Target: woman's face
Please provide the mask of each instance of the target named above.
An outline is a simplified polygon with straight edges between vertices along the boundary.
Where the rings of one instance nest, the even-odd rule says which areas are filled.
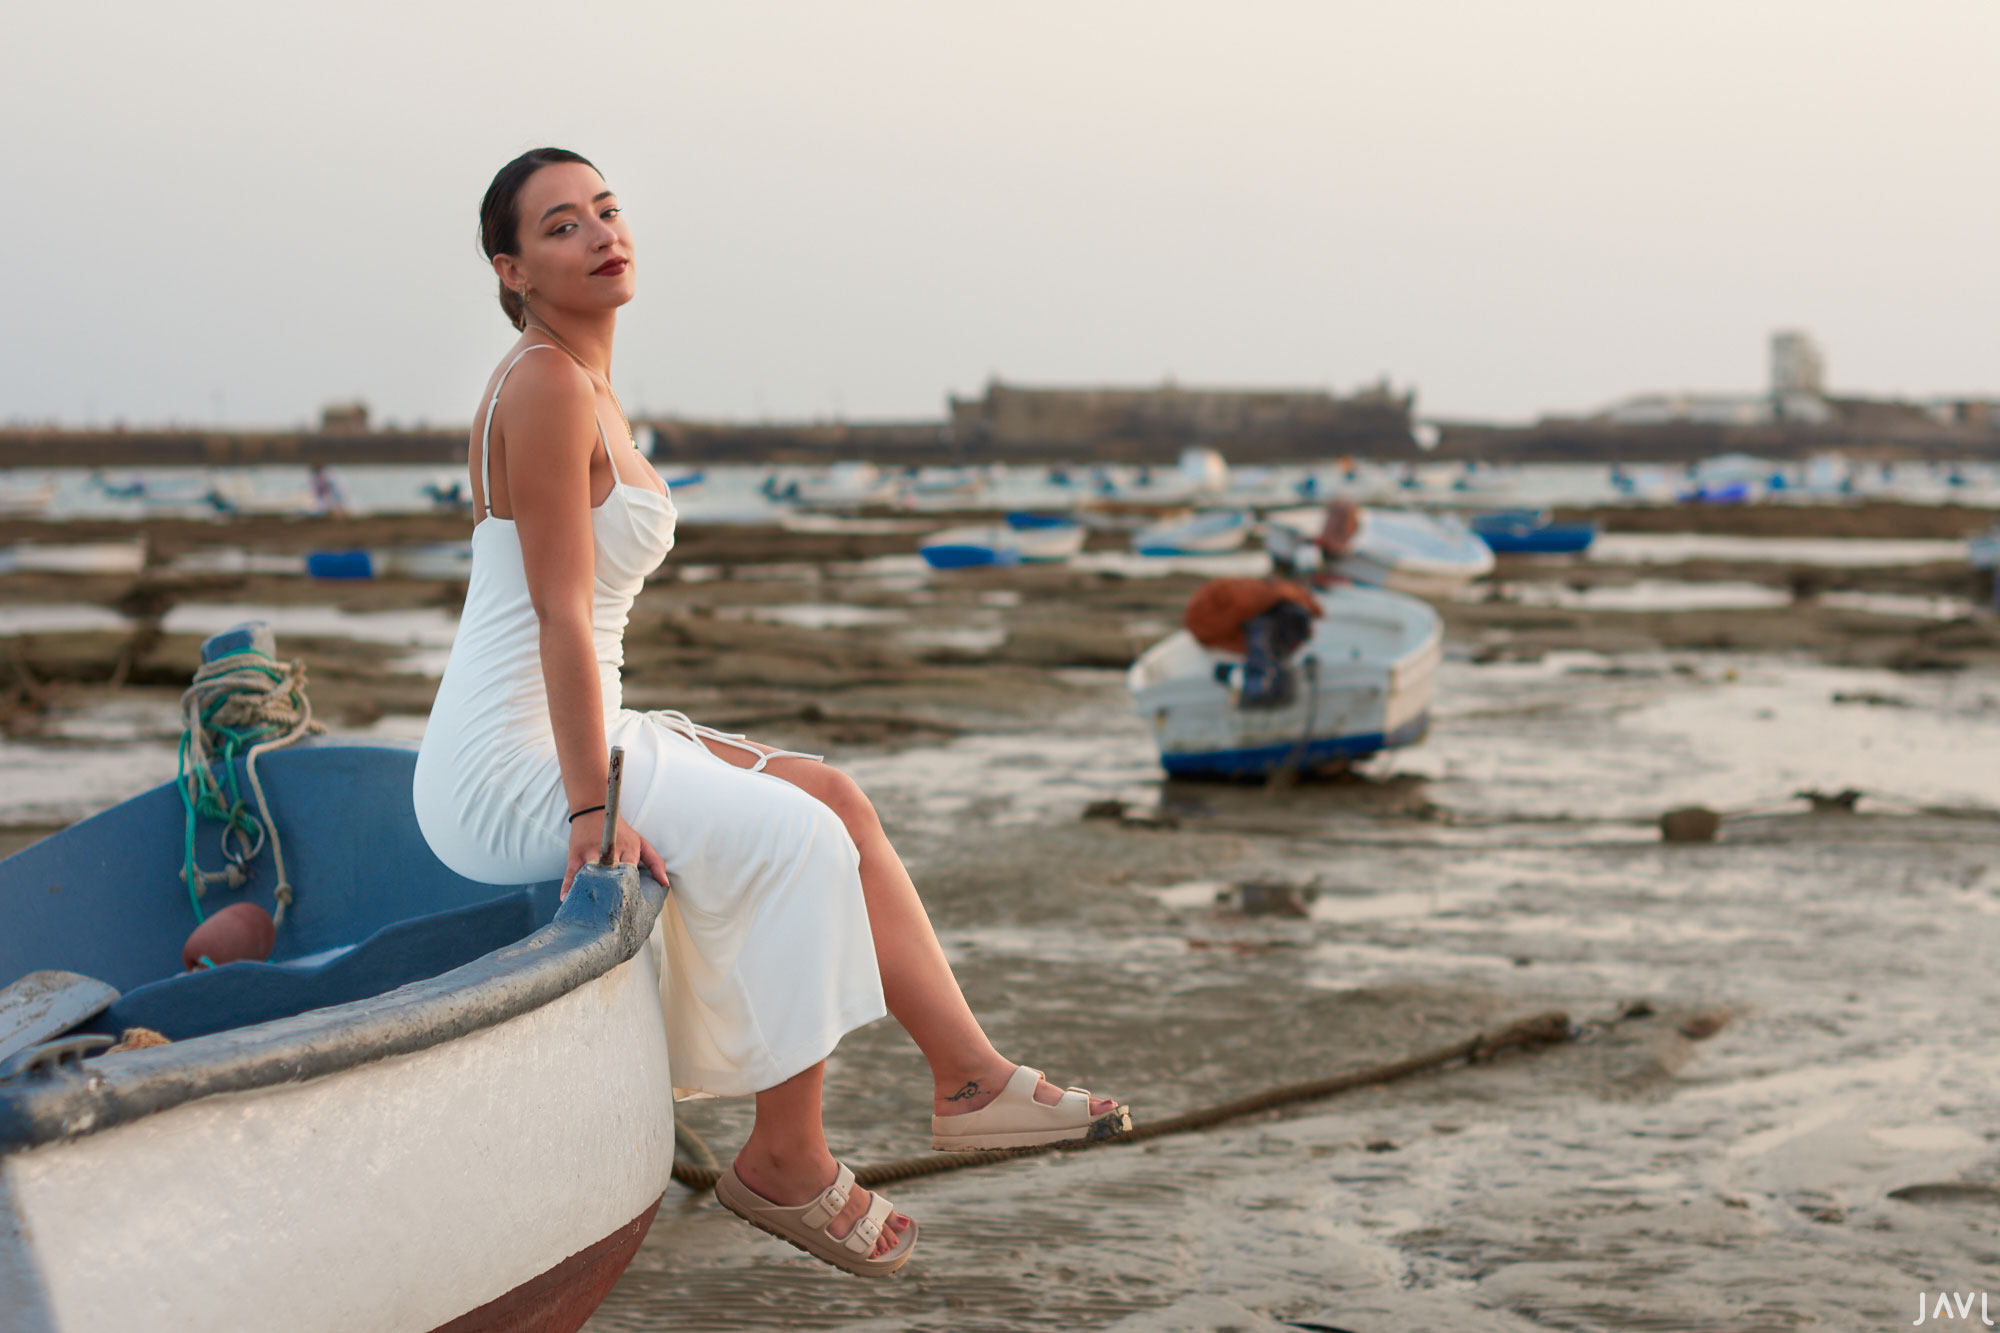
[[[610,310],[631,301],[636,288],[633,238],[615,197],[595,170],[579,163],[557,163],[541,167],[526,182],[517,198],[519,223],[516,254],[495,256],[494,266],[502,281],[517,290],[528,286],[530,308],[541,305],[580,310]]]

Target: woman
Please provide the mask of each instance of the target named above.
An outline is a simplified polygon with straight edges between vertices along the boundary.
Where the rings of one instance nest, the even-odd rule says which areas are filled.
[[[614,854],[673,887],[659,925],[662,999],[678,1091],[756,1097],[755,1126],[716,1193],[738,1215],[848,1272],[882,1276],[908,1260],[918,1227],[854,1183],[827,1148],[819,1119],[824,1060],[844,1033],[892,1012],[928,1059],[934,1082],[933,1146],[961,1151],[1082,1139],[1130,1124],[1123,1106],[1052,1086],[996,1052],[963,999],[906,870],[857,784],[816,757],[762,746],[694,724],[678,712],[642,714],[621,708],[622,633],[635,595],[672,546],[676,511],[657,473],[639,454],[608,378],[616,314],[635,294],[634,241],[613,193],[590,163],[568,150],[534,149],[494,177],[481,208],[482,245],[500,281],[500,305],[522,335],[490,380],[472,435],[473,569],[461,622],[415,769],[416,816],[431,848],[454,871],[488,883],[570,880],[598,843],[610,745],[627,752]]]

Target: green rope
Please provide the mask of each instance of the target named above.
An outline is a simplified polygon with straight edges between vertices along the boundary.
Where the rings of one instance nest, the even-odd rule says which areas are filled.
[[[280,923],[293,895],[286,878],[281,847],[254,767],[258,755],[325,728],[311,719],[303,663],[280,664],[259,650],[247,649],[202,665],[182,699],[183,731],[177,757],[177,786],[185,814],[182,875],[197,923],[205,919],[200,899],[211,882],[239,887],[248,880],[248,865],[270,839],[278,875],[276,893]],[[226,867],[215,872],[201,869],[196,854],[197,825],[204,818],[222,823],[219,841]],[[239,757],[255,798],[255,810],[240,789],[237,771]]]

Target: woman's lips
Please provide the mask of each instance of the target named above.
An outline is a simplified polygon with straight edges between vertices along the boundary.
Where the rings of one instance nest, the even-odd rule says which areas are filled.
[[[592,271],[592,276],[612,276],[623,272],[629,265],[629,261],[621,258],[608,261]]]

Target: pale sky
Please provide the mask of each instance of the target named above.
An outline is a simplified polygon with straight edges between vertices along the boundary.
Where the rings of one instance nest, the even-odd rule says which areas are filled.
[[[631,410],[710,418],[931,417],[995,373],[1014,381],[1354,386],[1386,373],[1433,416],[1519,419],[1654,389],[1757,389],[1772,328],[1804,326],[1822,342],[1836,389],[1879,394],[2000,393],[2000,3],[1995,0],[1451,0],[1008,3],[763,0],[319,4],[17,0],[0,7],[1,421],[299,423],[332,397],[364,397],[380,420],[464,422],[511,333],[475,244],[478,199],[496,168],[524,148],[553,143],[591,156],[621,195],[637,237],[639,298],[622,313],[614,379]]]

